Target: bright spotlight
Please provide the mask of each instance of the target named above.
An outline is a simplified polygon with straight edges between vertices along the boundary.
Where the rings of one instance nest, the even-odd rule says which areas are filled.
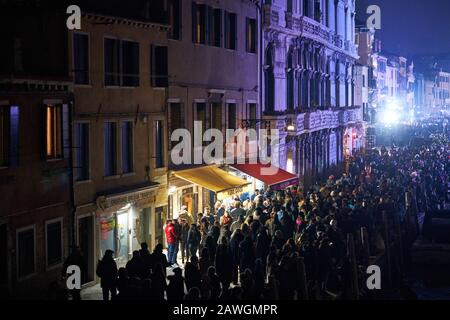
[[[394,125],[398,123],[400,119],[399,111],[391,110],[385,110],[384,114],[383,115],[382,120],[385,125]]]

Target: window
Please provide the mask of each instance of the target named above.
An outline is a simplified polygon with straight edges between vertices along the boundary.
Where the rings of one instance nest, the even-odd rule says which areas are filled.
[[[180,103],[171,103],[170,106],[170,132],[173,133],[176,129],[180,129],[185,128],[185,119],[184,106]],[[176,146],[179,142],[171,142],[171,146],[172,148]]]
[[[55,159],[62,158],[63,154],[62,145],[62,124],[63,120],[62,115],[62,105],[47,105],[46,108],[46,155],[47,159]]]
[[[212,117],[211,118],[211,127],[218,130],[222,131],[222,107],[221,103],[212,103],[211,106]]]
[[[87,181],[90,177],[90,162],[89,139],[89,123],[76,123],[74,127],[75,160],[75,181]]]
[[[181,16],[182,18],[181,11],[181,0],[170,0],[169,5],[169,14],[170,24],[171,28],[169,37],[172,39],[177,40],[181,40]]]
[[[105,79],[105,86],[120,86],[135,87],[139,86],[139,42],[123,41],[115,39],[104,39],[104,47]]]
[[[229,104],[228,105],[228,128],[226,129],[231,129],[236,130],[236,119],[237,115],[236,110],[236,105],[235,103],[231,103]]]
[[[154,124],[155,124],[155,167],[158,168],[162,168],[165,166],[164,151],[164,125],[162,120],[156,120]]]
[[[193,2],[192,5],[192,37],[193,43],[200,44],[206,44],[206,33],[207,35],[206,29],[207,25],[206,24],[206,6],[202,4],[197,4]]]
[[[22,278],[31,275],[35,273],[35,227],[33,226],[17,230],[17,272],[18,278]]]
[[[286,10],[288,13],[292,13],[293,11],[293,0],[287,0],[287,6]]]
[[[236,50],[237,27],[237,21],[236,14],[225,11],[225,18],[224,16],[225,24],[225,48],[233,50]]]
[[[249,117],[251,121],[251,128],[256,129],[256,121],[255,121],[257,118],[257,105],[254,103],[250,103],[249,105],[248,103],[249,113]]]
[[[264,92],[265,96],[264,98],[265,104],[265,111],[270,112],[274,111],[275,97],[275,82],[274,71],[273,46],[271,43],[266,50],[264,73],[265,88]]]
[[[131,121],[122,122],[122,172],[124,174],[133,172],[133,125]]]
[[[247,52],[254,53],[256,53],[257,47],[257,34],[256,30],[257,26],[256,24],[256,20],[254,19],[247,18],[246,29],[246,33],[247,37],[246,38],[246,42]]]
[[[196,103],[196,121],[200,121],[201,123],[203,134],[206,130],[206,104],[204,103]]]
[[[105,168],[104,169],[105,176],[112,176],[116,174],[117,166],[116,167],[117,159],[116,161],[117,147],[117,124],[114,122],[105,122],[104,127],[104,164]]]
[[[19,133],[19,107],[15,106],[0,106],[0,167],[7,167],[16,166],[18,163],[18,155]]]
[[[222,10],[220,9],[215,9],[208,7],[209,25],[209,44],[216,47],[221,47],[222,27]]]
[[[74,75],[74,80],[75,84],[85,85],[89,84],[89,39],[88,35],[75,33],[73,36],[73,51],[74,71],[73,69]]]
[[[151,86],[156,87],[164,88],[168,87],[168,50],[167,46],[152,46],[151,69],[152,67],[151,74]]]
[[[120,84],[120,41],[112,39],[105,39],[104,57],[105,69],[105,85],[110,86],[119,86]]]
[[[287,63],[287,69],[286,73],[287,79],[287,89],[286,87],[287,93],[287,107],[290,111],[294,109],[294,60],[294,56],[292,48],[288,54]]]
[[[46,223],[46,243],[47,265],[48,267],[57,265],[63,262],[63,253],[62,222],[62,218],[61,220]]]
[[[139,87],[139,43],[128,41],[122,41],[122,86],[131,87]]]

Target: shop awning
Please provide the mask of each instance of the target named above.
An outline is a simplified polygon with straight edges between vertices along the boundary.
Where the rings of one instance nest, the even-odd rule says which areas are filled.
[[[276,167],[272,165],[276,172],[275,174],[264,174],[264,168],[269,168],[272,166],[270,164],[266,165],[259,163],[255,164],[234,164],[230,166],[244,173],[245,174],[263,182],[273,190],[280,190],[298,184],[299,180],[297,176],[286,171]]]
[[[203,187],[216,193],[230,192],[235,193],[243,192],[243,188],[251,183],[245,180],[230,174],[225,171],[220,169],[215,166],[203,166],[200,167],[174,172],[175,176],[191,183],[199,185]]]

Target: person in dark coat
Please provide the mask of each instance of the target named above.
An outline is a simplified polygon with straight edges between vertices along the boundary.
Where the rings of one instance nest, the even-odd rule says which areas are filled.
[[[207,248],[203,248],[201,255],[199,259],[199,268],[201,276],[205,275],[206,274],[208,269],[211,265],[210,257]]]
[[[111,299],[114,299],[116,295],[116,280],[118,271],[116,263],[113,257],[114,252],[111,250],[106,250],[102,260],[98,262],[97,269],[97,274],[101,279],[101,286],[103,294],[103,300],[108,301],[111,293]]]
[[[212,266],[210,266],[207,273],[209,280],[210,289],[211,293],[210,292],[210,297],[213,301],[218,299],[220,295],[221,291],[221,282],[218,275],[216,273],[216,269]]]
[[[181,223],[180,243],[180,247],[182,259],[182,264],[183,264],[189,259],[190,253],[189,255],[188,235],[190,227],[186,220],[182,220]]]
[[[223,237],[220,244],[217,247],[216,255],[215,260],[215,270],[217,274],[224,289],[228,289],[229,286],[232,280],[233,268],[233,258],[225,237]]]
[[[173,268],[174,275],[168,276],[169,284],[167,288],[167,299],[170,301],[179,301],[183,300],[184,294],[184,279],[182,276],[182,270],[179,268],[175,268],[174,270]]]
[[[201,284],[201,276],[198,264],[198,260],[197,256],[193,255],[195,256],[191,256],[190,260],[191,261],[186,263],[185,268],[185,281],[188,292],[191,288],[199,288],[200,290]]]
[[[117,300],[126,300],[130,298],[130,281],[126,268],[119,268],[118,273],[118,278],[116,284],[116,286],[118,290]]]
[[[239,257],[239,267],[242,272],[246,270],[247,269],[253,270],[254,269],[254,265],[255,259],[253,243],[250,237],[248,235],[239,245],[239,249],[238,253]]]
[[[204,249],[207,249],[209,255],[209,259],[210,261],[214,261],[215,257],[217,243],[211,235],[208,235],[205,242],[205,246],[202,251],[202,253]]]
[[[259,300],[262,296],[264,291],[265,285],[265,267],[261,259],[256,259],[255,265],[255,269],[253,273],[254,280],[254,284],[255,298]]]
[[[189,250],[190,256],[196,256],[200,245],[201,239],[201,234],[197,227],[197,225],[193,224],[192,224],[188,233],[187,241]]]
[[[146,279],[150,277],[152,268],[153,266],[152,256],[148,248],[148,244],[144,242],[145,243],[141,243],[141,250],[140,248],[139,253],[143,266],[144,270],[143,279]]]
[[[237,229],[233,234],[230,241],[230,245],[229,246],[232,259],[231,258],[232,268],[232,282],[236,285],[238,281],[238,277],[239,255],[239,245],[244,239],[241,229]]]
[[[287,211],[283,210],[283,213],[281,221],[280,219],[281,226],[285,239],[289,239],[289,238],[293,237],[293,236],[295,229],[295,223],[291,216]]]
[[[169,265],[166,255],[163,252],[163,248],[162,244],[157,244],[154,249],[152,256],[153,270],[157,264],[160,264],[162,267],[164,275],[166,275],[166,269]]]
[[[262,227],[260,230],[256,239],[256,256],[255,254],[256,259],[260,259],[264,262],[266,261],[268,253],[269,253],[270,249],[271,239],[267,231],[266,227]]]
[[[145,268],[143,263],[140,257],[139,251],[135,251],[134,250],[132,259],[127,262],[126,267],[127,272],[129,277],[132,278],[137,278],[144,279],[145,277]]]
[[[154,299],[159,301],[164,300],[166,288],[167,288],[167,284],[164,271],[162,265],[158,262],[155,266],[154,271],[151,278],[153,295]]]

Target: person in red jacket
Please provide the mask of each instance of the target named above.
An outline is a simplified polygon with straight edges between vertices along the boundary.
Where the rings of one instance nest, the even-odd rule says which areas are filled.
[[[165,231],[166,239],[168,247],[168,261],[169,265],[171,265],[175,264],[176,260],[175,252],[175,248],[177,240],[176,232],[175,227],[172,220],[168,220],[166,224]]]

